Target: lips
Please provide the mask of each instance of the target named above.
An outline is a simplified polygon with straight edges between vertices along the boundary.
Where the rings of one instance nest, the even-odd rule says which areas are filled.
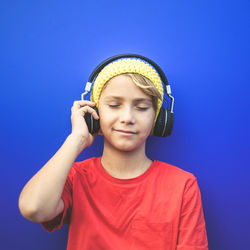
[[[135,134],[137,133],[133,131],[123,130],[115,130],[115,131],[126,134]]]

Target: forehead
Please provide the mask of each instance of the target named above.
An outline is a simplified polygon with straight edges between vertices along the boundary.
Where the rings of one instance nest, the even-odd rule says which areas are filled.
[[[130,98],[135,99],[147,99],[150,101],[152,100],[151,96],[150,96],[145,93],[137,86],[136,85],[130,77],[125,75],[118,75],[109,80],[106,84],[106,85],[101,94],[100,99],[103,98],[107,99],[108,98],[114,98],[116,97],[122,99]]]

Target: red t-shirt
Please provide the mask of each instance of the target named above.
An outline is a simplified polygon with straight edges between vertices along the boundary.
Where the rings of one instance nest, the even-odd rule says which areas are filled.
[[[69,224],[68,241],[67,250],[142,250],[146,249],[161,250],[208,250],[206,230],[200,193],[196,178],[194,175],[175,166],[160,161],[154,160],[150,167],[141,175],[135,178],[129,179],[118,179],[113,177],[107,173],[101,164],[101,157],[94,157],[81,162],[75,162],[72,166],[67,178],[62,195],[65,207],[63,212],[55,218],[47,222],[41,224],[47,231],[51,232],[62,227],[63,223]]]

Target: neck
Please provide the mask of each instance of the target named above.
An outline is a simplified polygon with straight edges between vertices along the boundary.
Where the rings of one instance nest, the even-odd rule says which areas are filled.
[[[140,147],[140,148],[130,151],[122,151],[112,147],[109,143],[104,140],[104,147],[103,154],[101,160],[102,165],[107,172],[114,177],[122,179],[127,179],[136,177],[140,175],[147,170],[150,165],[152,164],[152,160],[151,160],[146,156],[145,151],[145,144]]]

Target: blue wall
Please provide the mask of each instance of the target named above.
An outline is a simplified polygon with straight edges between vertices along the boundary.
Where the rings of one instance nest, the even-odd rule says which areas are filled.
[[[250,138],[249,93],[250,2],[246,0],[238,1],[200,1],[196,0],[186,1],[134,1],[116,1],[112,0],[98,1],[1,1],[0,15],[1,33],[0,81],[1,85],[0,99],[1,105],[1,141],[1,225],[0,229],[1,249],[49,249],[65,249],[67,241],[67,226],[51,234],[44,231],[40,225],[29,222],[20,215],[18,208],[18,197],[24,185],[48,160],[59,148],[71,130],[70,109],[73,101],[79,99],[90,73],[101,61],[116,54],[125,53],[136,53],[144,55],[157,62],[165,72],[172,86],[172,91],[175,98],[175,122],[172,136],[168,138],[150,138],[147,152],[151,157],[176,165],[196,175],[201,189],[210,250],[227,250],[250,249],[249,224],[250,226],[249,142]],[[92,147],[83,152],[77,160],[81,160],[94,155],[100,155],[102,151],[102,138],[98,137]]]

